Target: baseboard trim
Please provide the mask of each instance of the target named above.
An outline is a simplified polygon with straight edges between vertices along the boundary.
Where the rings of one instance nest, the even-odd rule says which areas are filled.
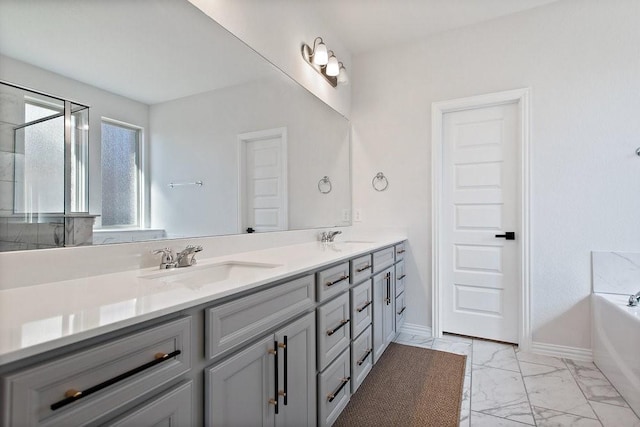
[[[432,337],[432,331],[431,327],[428,327],[416,324],[405,323],[398,332],[410,335],[423,337],[427,338]]]
[[[593,353],[591,349],[580,348],[550,344],[533,341],[531,347],[531,352],[534,353],[546,356],[550,356],[560,358],[565,358],[578,361],[593,362]]]

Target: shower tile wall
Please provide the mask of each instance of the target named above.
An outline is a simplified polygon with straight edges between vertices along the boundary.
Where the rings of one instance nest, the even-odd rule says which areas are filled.
[[[8,217],[0,217],[0,251],[8,251],[62,247],[89,245],[93,244],[93,232],[94,216],[55,217],[51,216],[40,222],[25,222],[22,218]]]
[[[623,294],[634,294],[640,290],[640,252],[592,252],[593,290],[595,292]]]

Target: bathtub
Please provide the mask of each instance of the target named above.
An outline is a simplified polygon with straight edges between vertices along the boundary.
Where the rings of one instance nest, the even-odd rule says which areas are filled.
[[[627,401],[636,413],[640,415],[640,306],[627,307],[628,295],[593,293],[592,299],[593,333],[592,337],[594,362]]]

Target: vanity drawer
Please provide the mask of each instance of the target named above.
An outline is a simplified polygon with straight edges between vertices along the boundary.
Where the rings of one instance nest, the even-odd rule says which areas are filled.
[[[372,258],[371,254],[369,254],[364,256],[356,258],[350,261],[350,269],[351,283],[356,284],[361,282],[367,279],[372,273]]]
[[[84,425],[115,411],[130,402],[189,371],[191,367],[191,317],[185,317],[85,350],[63,358],[18,372],[3,378],[3,425],[8,426],[34,426],[38,425],[57,426]]]
[[[395,260],[394,251],[394,247],[390,247],[373,253],[373,272],[378,272],[394,264]]]
[[[405,293],[401,293],[396,299],[395,309],[396,313],[395,316],[396,332],[399,332],[400,328],[404,324],[406,313],[406,306]]]
[[[403,260],[396,264],[395,269],[395,295],[396,297],[405,291],[405,278],[406,277],[405,270],[405,261]]]
[[[355,287],[350,290],[351,302],[351,333],[352,337],[356,337],[370,325],[372,320],[372,312],[373,308],[372,303],[372,281],[370,278],[368,281]]]
[[[163,426],[161,425],[174,426],[188,426],[192,425],[192,418],[193,390],[192,380],[156,397],[134,409],[128,413],[112,421],[105,424],[106,426],[115,427]]]
[[[321,371],[346,348],[349,346],[351,337],[349,324],[350,320],[349,293],[347,292],[335,299],[326,303],[317,309],[317,347],[318,357],[317,355],[318,370]]]
[[[247,342],[261,335],[270,328],[314,306],[315,302],[314,281],[314,275],[308,275],[298,279],[205,310],[206,324],[205,349],[207,359],[212,359],[221,353]]]
[[[349,288],[349,263],[346,262],[324,270],[317,273],[317,301],[320,302],[330,298],[331,297],[337,295],[345,290]]]
[[[395,245],[395,258],[396,262],[404,259],[406,251],[405,242]]]
[[[353,341],[351,347],[351,372],[352,376],[351,385],[351,394],[355,393],[358,388],[362,383],[371,370],[373,365],[373,357],[372,328],[370,324],[364,332]]]
[[[318,426],[331,426],[336,420],[349,401],[351,393],[349,383],[351,379],[350,366],[350,352],[348,348],[323,372],[318,375]]]

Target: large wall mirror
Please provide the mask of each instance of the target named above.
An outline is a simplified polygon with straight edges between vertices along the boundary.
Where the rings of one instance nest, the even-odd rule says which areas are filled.
[[[1,251],[300,229],[349,225],[351,204],[349,122],[186,0],[141,0],[128,2],[55,0],[43,1],[0,0],[0,209],[0,247]]]

